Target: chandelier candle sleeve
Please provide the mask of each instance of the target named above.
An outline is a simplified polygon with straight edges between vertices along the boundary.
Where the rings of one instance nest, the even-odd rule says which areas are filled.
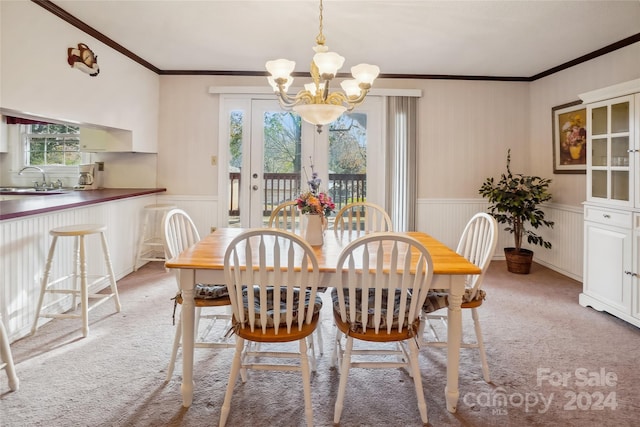
[[[376,65],[360,64],[350,68],[354,80],[345,80],[340,84],[344,92],[338,91],[330,92],[329,87],[330,81],[334,79],[346,59],[335,52],[330,52],[325,44],[325,38],[322,32],[323,24],[323,6],[320,0],[319,34],[316,38],[316,45],[312,48],[316,52],[312,59],[310,72],[313,82],[304,84],[304,89],[300,90],[296,95],[290,96],[287,92],[293,81],[291,75],[295,67],[295,62],[284,59],[271,60],[266,63],[266,68],[269,73],[268,81],[284,110],[292,110],[299,114],[302,119],[317,126],[318,133],[322,132],[322,125],[332,123],[344,112],[351,111],[363,102],[373,83],[379,74],[379,69]]]

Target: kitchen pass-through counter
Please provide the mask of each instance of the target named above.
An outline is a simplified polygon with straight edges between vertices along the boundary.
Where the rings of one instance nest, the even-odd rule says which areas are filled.
[[[0,201],[0,220],[4,220],[45,213],[66,209],[80,207],[121,199],[149,195],[166,191],[164,188],[153,188],[151,189],[103,189],[83,191],[73,190],[60,194],[54,194],[32,195],[13,200],[6,200]]]
[[[0,302],[0,314],[6,327],[10,342],[28,335],[34,319],[46,258],[52,238],[49,233],[52,228],[80,224],[104,224],[107,228],[106,232],[113,269],[117,280],[134,271],[137,244],[144,207],[157,202],[157,196],[165,192],[164,188],[146,189],[109,189],[78,191],[66,191],[61,194],[33,195],[0,201]],[[57,274],[68,270],[73,264],[73,247],[67,246],[58,249],[51,270]],[[104,262],[99,239],[88,238],[87,243],[87,264],[104,270]],[[72,308],[72,297],[62,300],[54,310],[62,313]],[[105,280],[91,286],[90,293],[96,293],[109,284]],[[102,276],[104,271],[95,271]]]

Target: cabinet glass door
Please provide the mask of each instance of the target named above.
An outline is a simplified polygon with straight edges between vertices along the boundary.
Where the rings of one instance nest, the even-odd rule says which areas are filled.
[[[628,205],[631,197],[630,188],[630,125],[632,118],[631,109],[633,104],[631,103],[632,97],[625,97],[593,104],[590,108],[589,141],[591,148],[589,153],[587,173],[589,185],[588,192],[588,200],[604,200],[623,205]]]

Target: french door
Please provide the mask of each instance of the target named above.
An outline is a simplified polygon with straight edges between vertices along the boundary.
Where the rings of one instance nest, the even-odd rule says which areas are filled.
[[[316,132],[316,127],[303,121],[293,112],[284,111],[276,100],[244,97],[221,96],[219,166],[220,225],[230,227],[266,227],[270,211],[281,202],[295,199],[302,191],[306,191],[312,173],[316,172],[322,181],[321,189],[331,195],[341,204],[364,198],[384,206],[385,175],[378,172],[384,170],[384,151],[382,146],[381,101],[368,103],[351,115],[345,115],[334,123],[323,127],[322,133]],[[357,179],[363,191],[353,192],[356,181],[353,176],[362,177]]]

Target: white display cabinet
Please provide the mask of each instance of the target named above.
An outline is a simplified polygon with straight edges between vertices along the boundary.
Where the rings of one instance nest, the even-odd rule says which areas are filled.
[[[581,305],[610,313],[636,326],[640,327],[640,215],[640,117],[640,79],[579,95],[587,107],[587,200],[584,205],[584,284],[579,299]]]

